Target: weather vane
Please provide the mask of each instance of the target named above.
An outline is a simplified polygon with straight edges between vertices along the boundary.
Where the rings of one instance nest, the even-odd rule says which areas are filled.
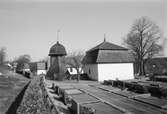
[[[106,40],[106,34],[104,32],[104,43]]]

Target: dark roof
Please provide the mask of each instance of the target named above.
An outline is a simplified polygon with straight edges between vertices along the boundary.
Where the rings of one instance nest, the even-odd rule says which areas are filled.
[[[83,59],[82,63],[85,64],[89,64],[106,63],[129,63],[134,61],[133,57],[128,50],[129,49],[127,49],[123,47],[118,46],[114,44],[107,42],[104,41],[104,42],[89,50],[87,52],[84,58]]]
[[[96,51],[92,53],[87,53],[82,62],[84,64],[89,64],[104,63],[129,63],[134,61],[133,58],[133,57],[130,53],[129,51],[121,51],[113,50],[115,51],[107,50],[98,50],[100,51]]]
[[[103,41],[105,42],[103,42],[98,45],[87,51],[88,52],[96,50],[128,50],[128,49],[114,44],[109,42]]]
[[[123,63],[124,61],[124,63],[128,62],[132,62],[133,60],[133,58],[131,54],[127,51],[114,51],[116,50],[112,51],[108,50],[106,51],[100,50],[97,58],[97,62],[100,63],[109,63],[107,62],[116,63]]]
[[[64,46],[58,42],[56,44],[51,47],[49,52],[49,56],[62,56],[67,55],[66,51]]]

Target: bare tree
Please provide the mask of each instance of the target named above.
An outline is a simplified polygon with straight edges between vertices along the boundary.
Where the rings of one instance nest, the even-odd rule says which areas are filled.
[[[161,37],[162,35],[158,26],[147,18],[148,17],[143,17],[138,19],[137,19],[132,26],[131,30],[128,34],[126,39],[124,41],[127,46],[131,49],[132,53],[133,54],[138,67],[137,66],[139,75],[144,75],[145,73],[144,68],[144,64],[146,59],[150,59],[151,58],[161,50],[161,46],[159,44],[158,46],[158,41]]]
[[[0,64],[3,64],[5,62],[6,54],[6,48],[2,47],[0,50]]]
[[[76,69],[77,73],[77,78],[78,82],[80,79],[80,75],[82,71],[82,63],[81,62],[84,56],[84,53],[80,51],[78,52],[73,52],[71,53],[67,56],[65,61],[66,63],[67,64],[72,67]]]
[[[38,62],[47,62],[49,59],[48,55],[47,57],[43,57],[45,58],[39,60]]]

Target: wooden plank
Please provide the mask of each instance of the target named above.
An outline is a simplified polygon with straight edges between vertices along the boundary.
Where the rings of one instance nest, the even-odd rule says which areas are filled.
[[[97,102],[100,101],[96,98],[89,95],[85,93],[86,94],[72,95],[71,95],[73,100],[78,103],[82,104],[85,103]]]
[[[64,90],[73,89],[75,88],[72,86],[68,86],[64,85],[66,86],[61,85],[63,86],[58,86],[58,95],[62,96],[64,92]]]
[[[86,93],[88,94],[100,100],[100,101],[109,105],[123,113],[132,114],[132,113],[124,108],[121,107],[110,102],[107,101],[109,100],[104,100],[104,99],[96,95],[90,93]]]
[[[95,114],[122,114],[124,113],[114,108],[107,104],[100,102],[98,102],[96,103],[83,104],[82,106],[91,108],[95,109]]]
[[[70,95],[80,94],[83,93],[83,92],[77,89],[67,89],[69,90],[64,90],[65,94]]]
[[[96,95],[103,99],[107,101],[108,101],[108,102],[123,108],[133,113],[138,114],[142,114],[140,113],[145,114],[161,114],[165,113],[163,114],[167,113],[167,112],[159,109],[155,107],[150,106],[147,104],[142,103],[132,100],[134,99],[129,99],[124,97],[116,98],[115,97],[113,93],[109,93],[109,94],[105,96],[104,95],[100,96],[102,95]]]
[[[119,90],[121,89],[117,88],[111,86],[99,85],[94,85],[92,86],[106,91],[112,92],[117,91],[121,91]]]
[[[58,86],[60,90],[61,88],[62,90],[65,89],[73,89],[74,87],[73,86],[65,85],[63,85],[59,86],[61,85]]]
[[[119,89],[119,92],[116,92],[122,95],[119,95],[113,92],[108,91],[110,90],[113,91],[113,87],[107,86],[109,87],[102,85],[102,86],[99,84],[94,84],[88,83],[90,84],[83,83],[85,84],[77,83],[74,84],[71,84],[72,86],[85,92],[91,96],[95,98],[99,101],[109,104],[111,104],[109,105],[117,110],[127,113],[144,114],[167,114],[167,111],[165,110],[164,110],[167,106],[166,104],[162,105],[161,108],[156,106],[154,106],[144,102],[138,100],[132,99],[129,98],[128,95],[132,96],[136,98],[140,96],[133,94],[127,93],[123,91],[123,94]],[[74,106],[80,103],[81,102],[81,104],[85,104],[81,101],[87,101],[87,102],[84,103],[97,103],[98,102],[93,100],[90,102],[86,99],[88,98],[78,98],[79,101],[74,104]],[[141,97],[149,97],[149,96],[142,94],[138,94],[141,95],[143,96]],[[78,96],[79,95],[74,95],[74,96]],[[73,97],[73,95],[71,96]],[[89,85],[91,86],[88,86]]]
[[[91,89],[93,88],[87,85],[81,85],[83,86],[79,85],[81,86],[75,86],[75,88],[82,89],[83,89],[88,92],[95,92],[93,93],[105,92],[103,91],[99,91],[99,89],[94,87],[95,88]]]
[[[103,91],[99,89],[90,87],[91,86],[88,86],[84,88],[81,88],[81,90],[94,97],[100,100],[100,101],[108,104],[114,108],[124,113],[132,114],[131,113],[131,112],[121,107],[119,107],[119,106],[112,103],[108,102],[108,100],[104,100],[103,98],[96,96],[100,94],[100,95],[105,96],[105,94],[103,94],[107,91]],[[96,89],[96,91],[93,90]]]
[[[49,99],[50,99],[51,102],[54,106],[59,114],[63,113],[64,114],[71,114],[71,112],[69,111],[67,106],[65,105],[64,104],[64,103],[58,100],[54,100],[56,99],[60,99],[59,96],[58,96],[55,94],[53,94],[54,91],[52,89],[46,88],[46,94],[47,94]]]
[[[145,97],[150,97],[152,95],[149,93],[145,93],[147,94],[141,94],[135,95],[129,98],[133,98],[133,99],[140,96]]]
[[[115,94],[123,96],[129,98],[134,98],[139,96],[143,96],[147,97],[151,96],[150,93],[142,94],[140,94],[133,92],[125,90],[121,90],[119,91],[113,91],[114,94],[115,92]]]
[[[159,108],[166,109],[167,111],[167,106],[166,108],[167,104],[167,100],[161,99],[154,97],[151,96],[149,97],[137,96],[139,97],[135,97],[134,99],[140,101],[154,106]]]
[[[103,101],[109,104],[114,107],[126,112],[129,112],[127,111],[137,114],[154,114],[152,113],[159,114],[163,114],[167,113],[166,111],[158,109],[158,108],[150,106],[151,105],[141,103],[133,100],[134,99],[129,99],[125,97],[123,97],[119,95],[117,95],[113,93],[109,93],[105,91],[99,89],[99,92],[95,92],[90,90],[95,88],[91,87],[86,87],[88,88],[84,88],[84,91],[88,92],[90,94],[94,95]]]
[[[72,95],[78,95],[83,93],[83,92],[77,89],[67,89],[69,90],[64,90],[63,96],[63,100],[65,104],[70,106],[71,105],[71,101]]]
[[[99,100],[87,94],[80,94],[78,95],[72,95],[71,106],[71,108],[74,114],[80,114],[80,108],[79,108],[81,104],[95,103],[100,101]]]

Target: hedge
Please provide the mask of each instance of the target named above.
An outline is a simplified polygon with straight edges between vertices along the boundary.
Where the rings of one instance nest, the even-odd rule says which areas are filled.
[[[25,94],[21,103],[17,110],[17,114],[49,114],[49,109],[46,108],[46,105],[43,98],[42,91],[40,85],[40,77],[35,77],[31,82],[25,93]]]

